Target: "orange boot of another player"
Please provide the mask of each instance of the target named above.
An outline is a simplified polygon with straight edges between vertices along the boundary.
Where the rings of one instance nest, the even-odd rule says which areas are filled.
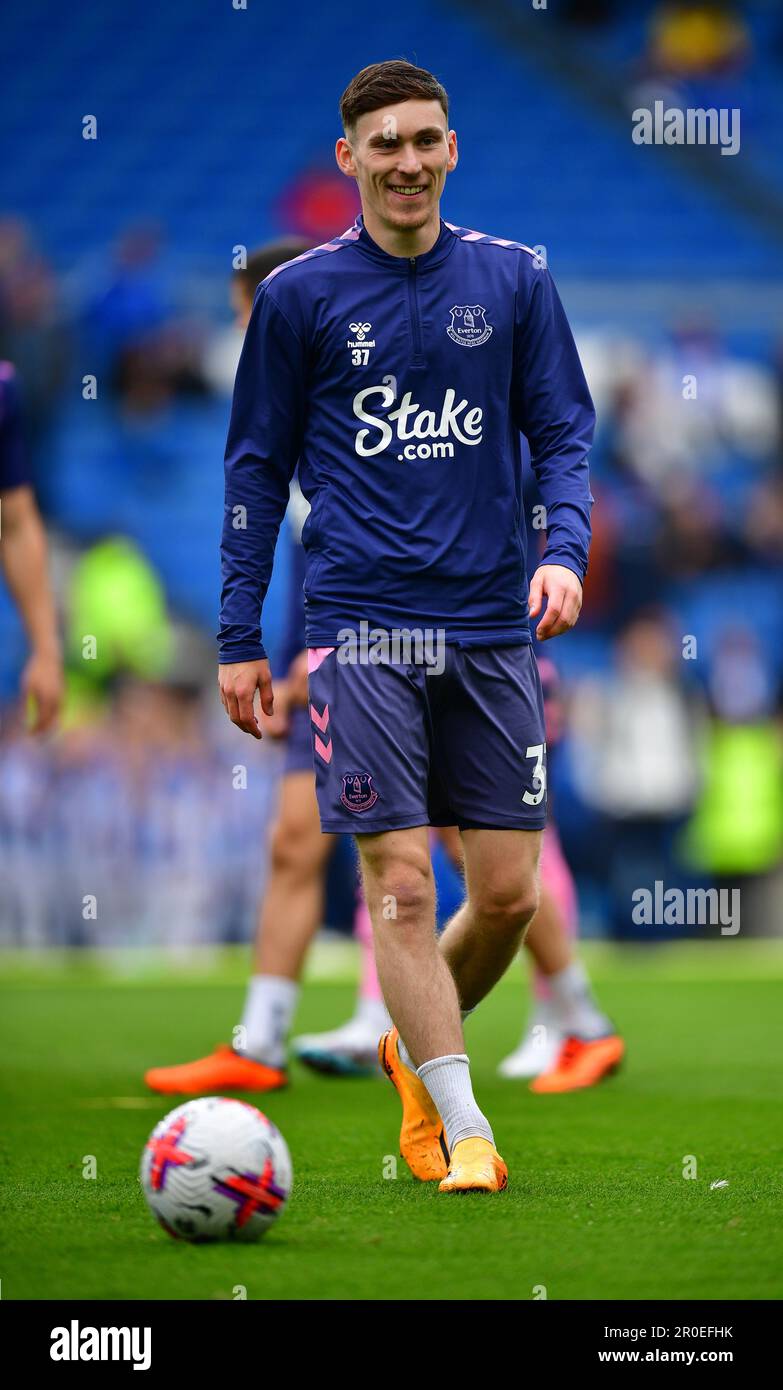
[[[457,1142],[453,1150],[448,1174],[439,1185],[439,1192],[484,1192],[497,1193],[506,1189],[508,1178],[507,1166],[488,1139],[475,1136]]]
[[[593,1086],[617,1070],[625,1053],[625,1045],[620,1035],[613,1034],[588,1041],[574,1036],[567,1037],[563,1043],[554,1066],[534,1079],[530,1084],[530,1090],[536,1093],[561,1093]]]
[[[190,1063],[148,1070],[144,1078],[148,1087],[159,1093],[189,1095],[212,1094],[235,1090],[263,1092],[279,1089],[289,1084],[285,1069],[271,1067],[237,1052],[228,1045],[220,1045],[209,1055]]]
[[[422,1181],[442,1180],[447,1174],[449,1154],[442,1120],[429,1093],[417,1074],[402,1062],[398,1052],[399,1037],[398,1030],[394,1027],[380,1038],[378,1053],[381,1067],[396,1089],[402,1104],[402,1122],[400,1136],[400,1151],[414,1177]]]

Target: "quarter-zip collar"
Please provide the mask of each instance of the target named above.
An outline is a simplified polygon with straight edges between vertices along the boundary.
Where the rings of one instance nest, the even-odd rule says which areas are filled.
[[[440,232],[437,240],[430,250],[413,258],[405,256],[393,256],[381,248],[373,239],[365,228],[363,214],[359,214],[356,222],[359,232],[356,244],[364,253],[389,270],[394,271],[402,275],[409,271],[411,260],[415,258],[417,275],[441,264],[451,254],[457,238],[442,218],[440,220]]]

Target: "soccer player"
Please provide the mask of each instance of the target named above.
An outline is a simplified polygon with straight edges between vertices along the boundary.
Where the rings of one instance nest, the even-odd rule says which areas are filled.
[[[256,691],[267,716],[274,712],[272,678],[261,639],[260,614],[294,468],[312,509],[304,528],[309,695],[321,830],[352,831],[357,839],[382,991],[395,1026],[381,1039],[380,1058],[402,1102],[401,1151],[416,1178],[439,1181],[439,1190],[500,1192],[508,1173],[473,1091],[461,1017],[477,1006],[509,965],[537,908],[537,861],[546,814],[546,755],[541,687],[530,643],[529,614],[542,641],[567,632],[578,619],[589,542],[591,502],[587,464],[595,416],[569,326],[546,265],[525,245],[448,224],[439,215],[445,180],[457,166],[457,138],[448,123],[448,95],[431,73],[400,60],[373,64],[355,76],[340,100],[344,134],[335,144],[338,167],[357,182],[363,212],[349,231],[272,273],[258,290],[238,369],[227,444],[219,682],[226,713],[245,733],[262,736],[253,706]],[[457,824],[465,860],[466,900],[437,941],[428,826]],[[520,431],[526,435],[547,519],[547,548],[527,594],[522,524]]]
[[[18,379],[13,364],[0,360],[0,567],[19,613],[29,642],[30,652],[21,677],[21,696],[32,701],[33,711],[30,733],[49,732],[57,718],[63,698],[63,674],[54,600],[48,577],[46,535],[31,485],[24,443]]]

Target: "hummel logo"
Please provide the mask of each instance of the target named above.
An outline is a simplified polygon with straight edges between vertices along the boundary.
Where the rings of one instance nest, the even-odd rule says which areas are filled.
[[[320,715],[315,706],[311,702],[310,707],[311,720],[322,734],[326,734],[329,724],[329,708],[327,703],[323,711]],[[330,736],[325,744],[319,734],[314,734],[314,749],[327,764],[331,763],[332,753],[332,740]]]
[[[347,346],[351,351],[351,362],[354,367],[366,367],[370,359],[370,349],[376,348],[376,342],[374,338],[368,338],[367,335],[370,331],[372,326],[371,322],[357,322],[349,323],[349,331],[356,336],[347,339]]]

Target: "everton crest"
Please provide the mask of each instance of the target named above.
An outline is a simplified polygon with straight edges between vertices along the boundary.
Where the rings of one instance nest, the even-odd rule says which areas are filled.
[[[478,305],[461,305],[451,308],[451,324],[447,326],[447,331],[452,340],[460,345],[468,347],[479,346],[488,340],[494,329],[486,323],[484,306]]]
[[[367,772],[346,774],[342,778],[343,786],[340,799],[347,809],[353,812],[363,812],[372,808],[378,799],[378,794],[372,784],[372,775]]]

